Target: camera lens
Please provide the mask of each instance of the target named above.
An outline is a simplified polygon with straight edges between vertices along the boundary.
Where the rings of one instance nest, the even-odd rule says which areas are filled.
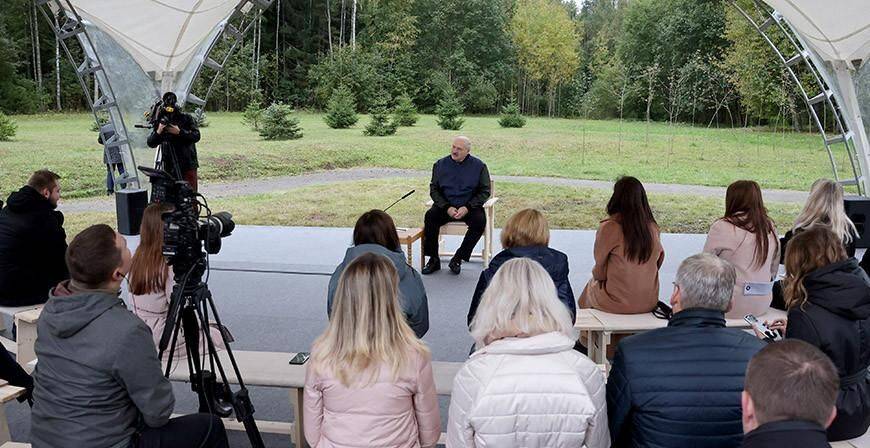
[[[221,238],[225,237],[231,234],[235,227],[235,223],[232,219],[231,213],[225,211],[221,212],[217,212],[207,219],[211,235],[217,235]]]

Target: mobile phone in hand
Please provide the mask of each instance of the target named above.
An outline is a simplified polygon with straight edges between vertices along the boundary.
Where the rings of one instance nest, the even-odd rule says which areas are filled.
[[[301,365],[305,364],[310,357],[310,353],[308,352],[298,352],[289,362],[290,365]]]
[[[764,336],[764,339],[772,342],[782,340],[782,332],[779,330],[773,330],[763,323],[758,320],[755,316],[751,314],[744,315],[744,320],[748,323],[757,331]]]

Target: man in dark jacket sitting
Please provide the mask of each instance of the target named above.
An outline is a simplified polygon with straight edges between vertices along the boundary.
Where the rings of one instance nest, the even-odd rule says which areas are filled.
[[[34,173],[24,187],[9,196],[6,207],[0,210],[0,306],[24,306],[44,303],[47,299],[49,290],[59,282],[69,277],[64,260],[64,254],[67,247],[65,232],[63,228],[64,215],[56,209],[60,196],[59,175],[47,170],[39,170]]]
[[[148,326],[128,309],[119,296],[121,283],[129,271],[132,257],[123,237],[106,224],[89,227],[76,236],[68,248],[66,258],[72,278],[55,287],[40,316],[35,351],[39,361],[35,369],[31,431],[33,448],[87,447],[91,448],[228,447],[222,420],[214,416],[199,414],[170,419],[175,404],[171,384],[161,373],[161,364]]]
[[[467,224],[468,229],[460,247],[449,263],[450,271],[458,275],[461,270],[461,262],[469,260],[473,249],[483,235],[486,224],[486,218],[483,206],[491,195],[490,177],[486,164],[479,159],[470,155],[471,144],[468,138],[461,136],[454,138],[450,155],[438,160],[433,166],[430,188],[430,195],[434,203],[426,213],[424,223],[423,252],[430,259],[422,270],[423,275],[427,275],[440,270],[440,261],[438,253],[439,228],[450,221],[460,221]]]
[[[836,417],[836,402],[839,386],[839,379],[837,369],[826,355],[816,347],[800,340],[788,340],[769,345],[757,353],[749,363],[746,374],[744,391],[742,395],[743,425],[746,434],[742,446],[748,448],[789,447],[812,448],[830,448],[825,431]]]
[[[741,422],[741,394],[746,366],[751,358],[764,344],[751,334],[738,329],[726,328],[724,314],[731,306],[731,298],[736,278],[735,268],[726,261],[709,254],[698,254],[685,259],[679,267],[671,300],[674,314],[667,327],[625,338],[618,346],[607,383],[607,403],[610,432],[614,447],[687,448],[702,447],[711,448],[739,446],[743,434]]]

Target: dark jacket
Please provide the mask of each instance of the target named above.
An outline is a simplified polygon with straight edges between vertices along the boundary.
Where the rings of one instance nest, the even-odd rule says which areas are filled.
[[[158,147],[161,143],[167,142],[173,154],[162,153],[166,171],[173,176],[177,176],[170,164],[174,157],[182,174],[187,171],[198,168],[198,158],[195,144],[200,140],[200,132],[193,117],[188,114],[177,112],[171,119],[171,123],[177,125],[180,129],[180,135],[173,135],[165,130],[161,134],[157,134],[157,126],[154,127],[148,137],[147,142],[148,146],[152,148]]]
[[[816,423],[805,421],[777,421],[762,425],[745,435],[742,448],[830,448],[825,433],[825,429]]]
[[[0,306],[20,306],[43,303],[47,300],[50,289],[59,282],[70,277],[65,263],[66,235],[63,228],[64,216],[41,194],[30,186],[24,186],[17,192],[11,194],[8,199],[7,206],[0,211]]]
[[[35,351],[39,361],[34,374],[35,383],[31,430],[31,442],[34,448],[62,448],[73,447],[106,448],[129,444],[140,423],[152,427],[160,427],[168,422],[174,406],[174,398],[170,382],[163,375],[149,327],[128,309],[116,293],[94,290],[72,290],[66,282],[56,288],[43,310],[38,323]]]
[[[780,264],[784,264],[787,245],[793,237],[803,231],[805,229],[799,228],[788,230],[786,233],[780,240]],[[845,250],[849,257],[854,257],[856,252],[856,246],[855,241],[857,236],[853,235],[849,244],[843,244]]]
[[[841,262],[835,263],[812,272],[805,277],[804,282],[808,297],[807,303],[789,310],[786,337],[800,339],[818,347],[831,358],[838,370],[841,384],[837,402],[837,417],[828,430],[829,441],[844,440],[862,436],[870,426],[870,382],[867,377],[867,371],[870,364],[870,281],[855,259],[850,258]]]
[[[625,338],[618,346],[607,383],[607,402],[610,432],[614,448],[626,447],[687,448],[702,447],[711,448],[740,446],[743,434],[741,415],[741,395],[747,363],[764,344],[757,337],[738,329],[725,328],[724,312],[709,309],[693,308],[676,313],[666,327]]]
[[[430,195],[436,208],[445,209],[452,207],[481,208],[491,196],[491,181],[488,169],[485,163],[469,154],[463,162],[459,163],[455,161],[449,156],[444,157],[433,164],[432,175],[430,183]]]
[[[531,246],[527,247],[517,247],[504,250],[492,258],[487,269],[481,272],[477,285],[472,298],[467,318],[468,325],[470,324],[475,315],[483,294],[499,268],[508,261],[515,258],[529,258],[541,264],[551,277],[555,284],[559,300],[569,309],[573,322],[576,317],[576,304],[574,294],[568,277],[569,271],[568,259],[565,254],[557,250],[544,246]]]
[[[396,267],[399,277],[400,304],[410,326],[418,338],[422,338],[429,329],[429,321],[428,300],[421,276],[414,268],[408,265],[404,253],[400,250],[392,251],[380,245],[374,244],[362,244],[348,249],[344,259],[336,268],[329,281],[327,296],[327,314],[331,314],[332,305],[335,292],[337,288],[339,279],[346,266],[358,257],[366,253],[372,253],[384,256],[390,259]]]

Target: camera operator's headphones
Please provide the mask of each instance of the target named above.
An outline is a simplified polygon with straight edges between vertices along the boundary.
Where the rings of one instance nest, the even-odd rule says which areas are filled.
[[[164,112],[168,113],[172,113],[176,111],[177,107],[177,96],[172,92],[166,92],[162,98],[163,108]]]

